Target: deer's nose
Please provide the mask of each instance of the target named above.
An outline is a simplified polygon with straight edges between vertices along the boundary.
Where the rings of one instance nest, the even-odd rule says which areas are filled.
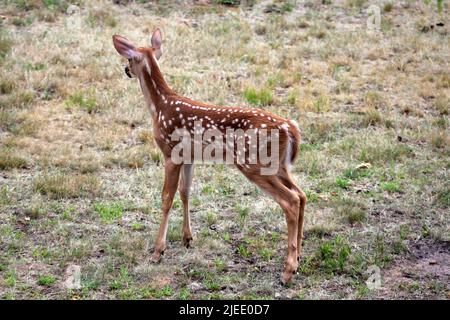
[[[125,72],[128,77],[131,78],[132,78],[132,74],[131,76],[129,68],[127,65],[125,68]]]

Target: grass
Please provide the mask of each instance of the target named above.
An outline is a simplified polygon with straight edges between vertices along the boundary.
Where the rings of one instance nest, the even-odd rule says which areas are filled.
[[[25,213],[27,216],[33,219],[43,218],[45,214],[46,210],[46,208],[42,205],[44,204],[37,202],[39,203],[32,203],[27,209],[26,207]]]
[[[218,218],[216,213],[212,212],[206,212],[204,215],[204,219],[208,227],[210,228],[216,223]]]
[[[271,92],[267,89],[261,89],[249,88],[244,91],[244,97],[246,101],[252,105],[257,106],[265,106],[271,104],[273,101],[273,96]]]
[[[73,106],[76,106],[86,111],[86,112],[90,114],[98,109],[97,104],[97,103],[95,98],[91,96],[87,96],[81,92],[77,92],[69,96],[68,100],[66,102],[67,107],[69,108]]]
[[[341,178],[337,178],[336,180],[336,184],[339,188],[346,189],[347,189],[349,185],[349,181],[347,179]]]
[[[449,189],[448,185],[437,191],[436,201],[440,204],[445,207],[450,207],[450,187]]]
[[[313,274],[318,270],[322,270],[329,275],[338,274],[348,272],[347,268],[349,264],[349,259],[352,252],[350,247],[343,238],[336,236],[334,239],[323,242],[316,250],[313,256],[310,257],[300,268],[301,272],[307,275]]]
[[[400,187],[397,183],[393,182],[382,182],[380,186],[383,191],[388,191],[386,192],[393,193],[398,192],[400,191]]]
[[[421,7],[421,15],[407,1],[381,3],[382,17],[381,31],[366,31],[368,0],[319,1],[303,4],[292,1],[252,2],[243,12],[222,2],[207,5],[167,3],[156,3],[147,11],[145,1],[125,2],[119,6],[107,1],[19,1],[1,2],[0,11],[5,12],[0,34],[0,298],[6,299],[322,299],[447,299],[445,280],[432,272],[437,268],[416,257],[440,260],[449,240],[448,115],[450,75],[445,68],[447,58],[445,26],[431,28],[450,7],[443,1],[440,15],[434,2]],[[192,247],[183,247],[183,209],[178,194],[170,214],[166,251],[160,264],[148,263],[161,220],[161,196],[164,160],[153,138],[153,125],[136,79],[128,79],[123,72],[124,62],[111,45],[111,34],[122,34],[139,46],[148,44],[151,30],[161,27],[165,51],[159,63],[166,80],[177,92],[197,100],[227,106],[259,107],[298,122],[302,137],[298,159],[292,166],[292,177],[307,195],[303,249],[299,264],[299,274],[288,288],[278,285],[286,251],[287,233],[284,214],[277,204],[233,169],[223,166],[196,166],[191,198]],[[67,291],[62,288],[72,265],[81,266],[81,290]],[[383,290],[369,290],[366,284],[368,267],[377,265],[383,274]],[[81,20],[65,12],[72,2],[80,8]],[[407,279],[398,271],[407,268],[418,277]]]
[[[27,166],[27,161],[24,159],[18,156],[13,155],[10,151],[4,151],[0,150],[0,169],[5,170],[15,169],[26,168]]]
[[[54,276],[52,275],[42,275],[44,276],[40,276],[37,281],[37,284],[41,286],[49,287],[53,286],[56,280]]]
[[[89,26],[93,28],[100,27],[114,27],[117,25],[117,21],[113,13],[108,10],[100,9],[94,9],[89,12],[87,18],[86,17],[86,22]]]
[[[92,175],[60,174],[55,174],[53,175],[44,175],[37,178],[34,183],[34,190],[39,193],[53,199],[75,198],[82,197],[94,197],[100,192],[100,184],[97,178]]]
[[[8,205],[12,203],[12,197],[10,188],[7,186],[3,186],[0,190],[0,205]]]
[[[242,243],[237,247],[237,253],[243,258],[249,258],[251,255],[251,253],[248,248],[246,244]]]
[[[352,225],[356,223],[360,223],[366,221],[367,217],[365,210],[364,205],[350,198],[342,198],[336,201],[336,211],[343,219],[345,221]]]
[[[449,114],[449,110],[448,112],[450,102],[448,98],[443,95],[439,95],[434,101],[434,107],[440,114],[444,116]]]
[[[447,132],[442,130],[438,130],[440,131],[436,131],[430,134],[430,143],[434,148],[438,149],[442,149],[446,147],[448,147],[449,138]]]
[[[94,204],[94,212],[99,215],[102,220],[103,221],[109,223],[119,219],[122,217],[124,209],[122,204],[118,203],[107,204],[101,203],[98,203]]]
[[[14,86],[14,82],[8,79],[1,79],[0,86],[0,93],[3,94],[9,94],[13,92]]]
[[[13,42],[11,38],[7,32],[6,33],[5,29],[2,29],[0,32],[0,59],[1,59],[5,58],[7,54],[11,51],[11,48],[13,44]]]

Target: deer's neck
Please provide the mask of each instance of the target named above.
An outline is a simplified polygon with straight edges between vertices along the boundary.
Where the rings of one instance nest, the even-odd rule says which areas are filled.
[[[156,62],[152,57],[147,60],[147,65],[144,69],[139,79],[141,87],[148,107],[149,107],[151,114],[154,119],[157,117],[157,113],[168,106],[168,97],[174,94],[173,90],[168,86],[163,77]]]

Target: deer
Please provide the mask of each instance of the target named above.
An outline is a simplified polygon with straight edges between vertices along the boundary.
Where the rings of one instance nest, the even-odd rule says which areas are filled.
[[[237,161],[236,149],[232,148],[232,164],[250,181],[275,200],[283,210],[286,220],[288,237],[287,244],[287,255],[281,278],[282,284],[286,285],[290,283],[298,268],[302,246],[305,207],[307,200],[306,194],[297,186],[289,170],[299,154],[300,131],[296,122],[259,108],[217,106],[193,100],[178,94],[166,83],[159,66],[159,61],[163,53],[161,29],[156,28],[151,36],[150,47],[136,47],[126,38],[119,35],[112,35],[113,44],[117,52],[128,61],[124,71],[128,77],[138,79],[146,105],[150,112],[154,139],[164,158],[164,182],[162,192],[162,213],[153,253],[150,260],[155,263],[159,263],[166,249],[166,238],[169,220],[169,213],[178,189],[183,208],[183,245],[189,249],[193,240],[190,217],[189,199],[195,164],[183,157],[183,161],[175,160],[173,152],[177,145],[171,138],[177,129],[184,129],[190,136],[212,128],[220,135],[225,137],[227,130],[248,130],[252,129],[261,135],[263,130],[276,131],[271,137],[277,137],[277,143],[267,143],[272,147],[276,145],[275,152],[278,165],[270,174],[262,174],[262,169],[267,168],[267,163],[263,164],[258,157],[251,162]],[[249,145],[253,143],[249,135],[244,135],[244,161],[250,150]],[[200,148],[206,148],[203,141]],[[194,120],[198,128],[194,129]]]

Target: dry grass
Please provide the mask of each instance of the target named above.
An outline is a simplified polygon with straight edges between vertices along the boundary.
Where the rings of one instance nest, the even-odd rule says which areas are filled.
[[[370,33],[366,28],[367,8],[373,2],[361,0],[286,2],[258,1],[248,10],[225,6],[166,3],[141,4],[132,0],[118,6],[109,1],[4,1],[0,6],[2,25],[0,34],[0,295],[3,299],[108,298],[138,299],[147,298],[289,298],[335,299],[342,298],[447,298],[449,289],[440,259],[449,253],[449,156],[448,113],[450,82],[447,41],[449,32],[448,25],[431,27],[449,11],[447,2],[440,16],[433,3],[403,1],[382,3],[382,30]],[[293,168],[294,178],[308,195],[305,238],[300,273],[288,289],[278,285],[287,237],[283,214],[277,205],[234,170],[221,166],[197,167],[191,199],[194,246],[187,251],[181,244],[181,201],[176,197],[168,235],[169,247],[160,266],[147,263],[159,223],[163,174],[161,154],[153,141],[152,126],[138,84],[124,76],[123,62],[112,46],[111,35],[118,32],[139,45],[146,45],[155,26],[163,30],[165,50],[160,66],[169,84],[181,94],[209,103],[242,106],[258,106],[299,122],[303,137],[300,156]],[[66,269],[72,265],[82,266],[81,290],[66,290],[63,285]],[[370,291],[366,285],[368,267],[375,264],[382,269],[382,289]],[[66,14],[70,4],[80,5],[81,16]],[[407,274],[396,271],[406,264],[412,269]],[[430,265],[428,259],[435,259],[438,265]]]
[[[0,169],[3,170],[7,170],[17,168],[26,168],[28,162],[24,159],[11,153],[11,151],[5,150],[6,151],[0,150]]]
[[[98,194],[100,187],[99,181],[95,176],[89,175],[61,174],[57,174],[53,175],[45,175],[36,179],[34,183],[34,190],[53,199],[62,199],[84,197],[94,197]]]

